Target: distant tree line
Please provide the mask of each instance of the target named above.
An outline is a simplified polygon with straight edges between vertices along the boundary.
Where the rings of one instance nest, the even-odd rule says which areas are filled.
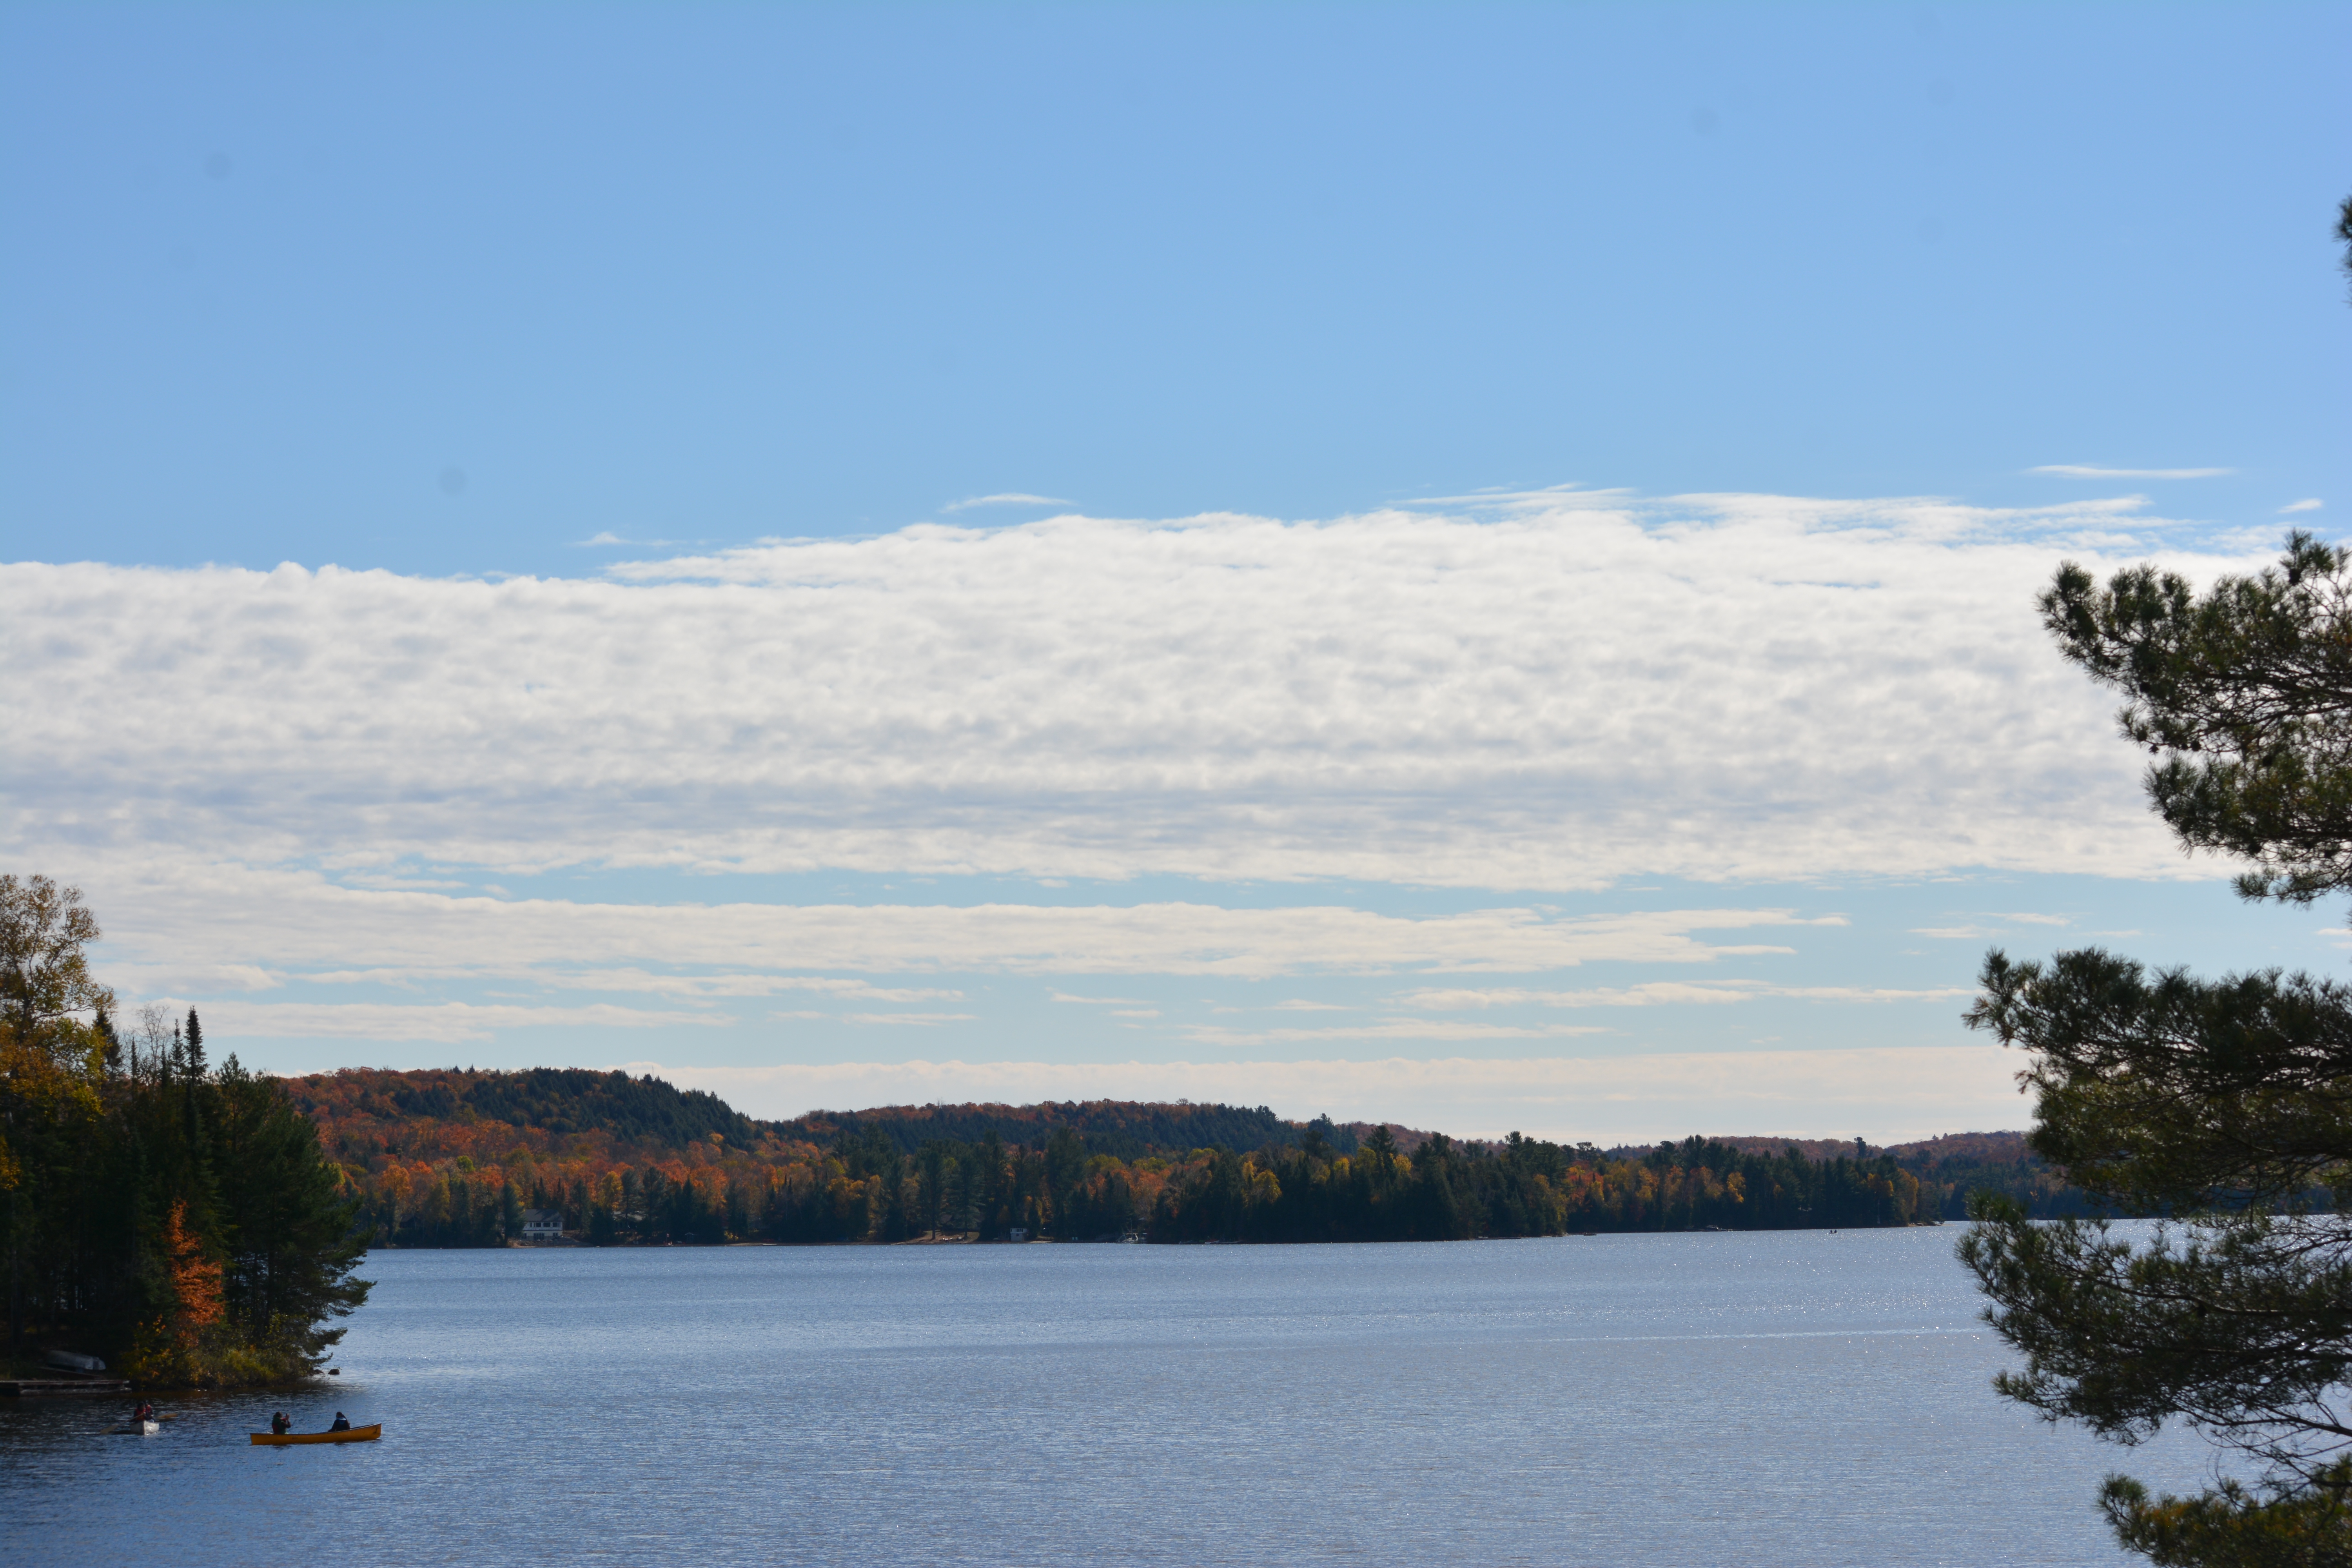
[[[888,1240],[948,1230],[994,1240],[1018,1228],[1032,1236],[1076,1240],[1134,1234],[1157,1243],[1436,1240],[1552,1236],[1576,1230],[1775,1229],[1903,1225],[1935,1216],[1933,1194],[1887,1155],[1870,1161],[1745,1153],[1697,1137],[1625,1160],[1513,1134],[1498,1143],[1459,1142],[1441,1133],[1426,1135],[1408,1155],[1387,1127],[1375,1127],[1352,1152],[1340,1150],[1329,1121],[1318,1119],[1291,1144],[1243,1152],[1218,1147],[1130,1161],[1088,1152],[1067,1127],[1034,1147],[934,1141],[903,1156],[871,1131],[833,1152],[845,1184],[874,1194],[864,1210],[848,1212],[849,1235]],[[817,1239],[833,1215],[813,1189],[780,1205],[771,1224],[776,1239]]]
[[[1474,1143],[1390,1125],[1283,1121],[1266,1108],[1092,1100],[1020,1105],[923,1105],[755,1122],[709,1095],[619,1072],[349,1069],[286,1084],[343,1167],[372,1240],[393,1246],[496,1246],[519,1237],[525,1210],[553,1211],[571,1236],[602,1244],[889,1241],[950,1237],[1179,1241],[1374,1241],[1661,1229],[1773,1229],[1923,1223],[1964,1217],[1970,1192],[1994,1192],[2042,1216],[2095,1210],[2014,1133],[1970,1133],[1895,1149],[1701,1138],[1620,1151],[1519,1138]],[[530,1115],[535,1123],[503,1122],[487,1109]]]
[[[901,1153],[910,1154],[933,1142],[977,1145],[992,1135],[1009,1144],[1042,1143],[1065,1127],[1079,1136],[1087,1153],[1108,1153],[1130,1162],[1153,1154],[1207,1147],[1243,1150],[1295,1146],[1304,1134],[1302,1125],[1282,1120],[1267,1107],[1246,1109],[1227,1104],[1101,1101],[1041,1102],[1034,1105],[971,1104],[883,1107],[857,1112],[815,1112],[794,1121],[772,1124],[779,1133],[828,1147],[845,1134],[856,1136],[876,1131]],[[1354,1149],[1358,1133],[1344,1127],[1333,1130],[1330,1136],[1344,1153]]]
[[[1705,1139],[1610,1151],[1513,1136],[1489,1144],[1384,1125],[1285,1122],[1265,1108],[1108,1101],[887,1108],[770,1122],[743,1118],[715,1098],[646,1078],[562,1068],[509,1074],[451,1069],[409,1073],[356,1070],[289,1082],[360,1200],[362,1222],[377,1245],[488,1247],[518,1237],[526,1210],[552,1211],[571,1236],[597,1244],[898,1242],[929,1237],[1097,1239],[1133,1237],[1158,1242],[1437,1239],[1653,1230],[1811,1228],[1925,1223],[1964,1216],[1970,1192],[1993,1192],[2046,1215],[2085,1211],[2088,1202],[2009,1134],[1961,1135],[1898,1150]],[[485,1110],[520,1108],[538,1122],[518,1126]]]

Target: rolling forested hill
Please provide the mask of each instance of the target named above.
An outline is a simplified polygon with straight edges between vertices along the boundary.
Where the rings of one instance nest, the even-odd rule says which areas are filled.
[[[674,1153],[714,1141],[744,1152],[768,1145],[831,1147],[845,1137],[880,1136],[903,1155],[938,1139],[974,1144],[992,1135],[1007,1144],[1043,1143],[1065,1127],[1080,1136],[1087,1152],[1131,1159],[1207,1147],[1245,1150],[1297,1145],[1304,1125],[1283,1121],[1269,1110],[1208,1104],[1103,1101],[879,1107],[857,1111],[817,1111],[789,1121],[755,1121],[706,1091],[680,1089],[658,1079],[570,1068],[518,1071],[356,1069],[283,1080],[298,1105],[320,1125],[331,1152],[363,1161],[379,1152],[497,1159],[520,1143],[541,1157],[551,1152]],[[1332,1141],[1347,1152],[1370,1124],[1338,1129],[1325,1123]],[[1395,1136],[1407,1151],[1428,1134],[1399,1128]]]
[[[1556,1234],[1569,1230],[1766,1228],[1927,1223],[1962,1216],[1971,1190],[2003,1191],[2043,1215],[2088,1207],[2011,1132],[1962,1134],[1885,1150],[1856,1142],[1737,1137],[1602,1150],[1518,1138],[1486,1144],[1390,1124],[1285,1121],[1265,1107],[1106,1101],[903,1106],[813,1113],[784,1122],[747,1118],[715,1096],[622,1073],[543,1068],[524,1072],[352,1070],[284,1081],[297,1106],[312,1119],[383,1245],[489,1245],[520,1234],[525,1209],[553,1212],[572,1237],[594,1242],[762,1240],[790,1242],[1011,1237],[1258,1240],[1392,1239]]]
[[[585,1137],[600,1144],[677,1150],[717,1134],[748,1147],[760,1140],[759,1127],[711,1093],[680,1089],[660,1079],[572,1068],[536,1068],[515,1072],[435,1069],[406,1071],[359,1069],[282,1080],[299,1107],[320,1125],[331,1151],[347,1142],[356,1151],[387,1146],[417,1152],[472,1152],[478,1138],[517,1131],[551,1145]]]
[[[842,1135],[877,1130],[900,1153],[910,1154],[935,1139],[976,1144],[992,1134],[1007,1143],[1044,1142],[1066,1127],[1081,1138],[1087,1153],[1107,1153],[1129,1161],[1158,1153],[1182,1153],[1200,1147],[1242,1151],[1297,1146],[1305,1125],[1285,1121],[1265,1107],[1250,1110],[1220,1104],[1074,1101],[1022,1106],[979,1104],[883,1107],[854,1112],[815,1112],[780,1126],[811,1141],[829,1144]],[[1355,1146],[1356,1133],[1324,1125],[1345,1152]]]

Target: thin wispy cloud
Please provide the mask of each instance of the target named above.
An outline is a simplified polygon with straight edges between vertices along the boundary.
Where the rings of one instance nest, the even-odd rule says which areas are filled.
[[[1736,1003],[1748,999],[1746,991],[1720,986],[1660,981],[1630,987],[1567,990],[1513,987],[1480,988],[1428,988],[1403,993],[1392,998],[1395,1005],[1428,1011],[1458,1011],[1528,1005],[1555,1008],[1641,1006],[1678,1004],[1707,1005]]]
[[[862,979],[773,973],[654,973],[639,969],[605,969],[576,972],[521,971],[520,974],[566,989],[646,994],[710,1000],[760,997],[799,992],[821,993],[839,1000],[902,1004],[962,999],[962,992],[950,988],[878,986]],[[380,972],[369,978],[383,981],[391,978]],[[336,977],[320,975],[310,978],[330,982]]]
[[[1227,1047],[1319,1044],[1352,1040],[1427,1041],[1528,1040],[1596,1035],[1609,1032],[1601,1026],[1550,1025],[1527,1026],[1440,1020],[1394,1019],[1357,1025],[1240,1030],[1215,1025],[1186,1026],[1183,1035],[1194,1044]]]
[[[1571,483],[1528,489],[1495,488],[1461,495],[1423,497],[1395,503],[1406,507],[1456,508],[1472,511],[1495,510],[1536,510],[1622,503],[1633,493],[1623,489],[1590,489]]]
[[[905,1004],[962,999],[963,993],[953,988],[879,986],[858,978],[771,973],[654,973],[636,967],[586,969],[558,963],[531,963],[516,951],[465,962],[454,952],[444,963],[356,968],[305,968],[298,977],[313,986],[413,989],[439,981],[520,982],[549,990],[598,994],[643,994],[686,1000],[718,1001],[764,997],[791,993],[819,993],[839,1001]],[[112,965],[109,972],[119,976],[205,974],[240,990],[281,988],[293,972],[274,974],[257,967],[218,966],[204,971],[162,969],[135,963]],[[234,984],[241,976],[252,977],[243,984]]]
[[[494,1039],[500,1031],[520,1028],[729,1028],[736,1022],[727,1015],[664,1009],[638,1009],[608,1005],[542,1005],[442,1002],[425,1004],[372,1003],[320,1004],[294,1003],[251,1004],[233,1000],[204,1004],[207,1033],[223,1037],[289,1037],[442,1043],[480,1042]],[[184,1006],[187,998],[167,998]]]
[[[632,539],[624,537],[607,530],[583,540],[570,542],[572,548],[622,547],[646,548],[674,548],[681,542],[668,539]]]
[[[1063,499],[1019,492],[1006,492],[968,498],[949,503],[940,510],[944,512],[950,513],[980,508],[1009,506],[1065,506],[1072,503]]]
[[[105,982],[124,995],[151,998],[191,994],[198,996],[261,993],[283,989],[287,978],[258,964],[192,964],[171,962],[145,963],[118,961],[105,963]]]
[[[2147,479],[2173,480],[2223,477],[2236,472],[2232,468],[2133,468],[2067,464],[2036,466],[2028,471],[2035,474],[2071,478],[2102,479]]]
[[[2287,515],[2302,513],[2320,510],[2324,507],[2324,501],[2318,498],[2306,498],[2288,504],[2279,509],[2281,514]]]
[[[1415,919],[1341,905],[1239,910],[1196,902],[1113,906],[811,906],[751,903],[664,905],[452,898],[439,894],[354,892],[310,875],[191,868],[179,877],[89,881],[109,917],[109,942],[130,963],[153,962],[151,952],[193,967],[239,963],[259,949],[275,957],[268,973],[332,984],[530,980],[551,989],[639,989],[707,999],[814,990],[845,1000],[956,994],[927,988],[869,988],[835,974],[791,974],[793,970],[1019,974],[1037,977],[1162,974],[1260,980],[1303,974],[1534,973],[1601,963],[1707,965],[1727,958],[1787,952],[1786,944],[1720,941],[1722,934],[1837,927],[1843,921],[1769,908],[1658,910],[1562,919],[1507,906]],[[1056,994],[1056,999],[1101,1005],[1153,1006],[1149,998]],[[226,906],[244,911],[235,923],[207,914]]]
[[[1979,922],[1944,926],[1909,928],[1910,933],[1942,940],[1981,940],[2003,935],[2003,926]],[[1986,919],[2013,924],[2054,928],[2067,928],[2075,924],[2074,917],[2030,911],[1995,913]]]
[[[1830,1002],[1906,1002],[1944,1001],[1974,994],[1967,987],[1913,989],[1785,984],[1754,980],[1730,980],[1717,982],[1654,982],[1628,987],[1565,990],[1520,988],[1430,988],[1403,993],[1393,999],[1395,1005],[1428,1011],[1458,1011],[1515,1006],[1562,1008],[1737,1005],[1760,999],[1797,999]]]

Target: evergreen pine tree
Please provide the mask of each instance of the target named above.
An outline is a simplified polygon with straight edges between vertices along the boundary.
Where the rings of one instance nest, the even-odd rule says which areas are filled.
[[[2023,964],[1990,953],[1969,1022],[2032,1052],[2035,1150],[2091,1194],[2187,1222],[2152,1246],[2135,1246],[2091,1222],[2033,1223],[2017,1203],[1980,1198],[1961,1252],[1993,1304],[1987,1320],[2028,1359],[1996,1384],[2008,1395],[2126,1442],[2140,1441],[2177,1416],[2264,1463],[2263,1486],[2158,1500],[2119,1477],[2104,1498],[2120,1539],[2162,1563],[2352,1563],[2352,1432],[2341,1415],[2352,1383],[2352,985],[2275,970],[2206,982],[2091,948]],[[2069,658],[2129,698],[2120,718],[2126,734],[2161,757],[2146,776],[2154,805],[2186,847],[2232,853],[2254,865],[2238,882],[2244,897],[2308,902],[2352,884],[2352,553],[2294,533],[2280,566],[2250,578],[2224,578],[2200,597],[2181,579],[2147,566],[2118,574],[2104,590],[2069,563],[2042,601],[2046,621]],[[2226,1555],[2223,1542],[2276,1537],[2272,1556]]]

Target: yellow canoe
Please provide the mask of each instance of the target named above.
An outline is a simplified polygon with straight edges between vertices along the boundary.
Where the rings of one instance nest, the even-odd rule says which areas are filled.
[[[249,1434],[251,1443],[256,1446],[281,1446],[373,1441],[381,1436],[381,1424],[353,1426],[344,1430],[315,1433],[292,1433],[282,1435],[257,1433]]]

